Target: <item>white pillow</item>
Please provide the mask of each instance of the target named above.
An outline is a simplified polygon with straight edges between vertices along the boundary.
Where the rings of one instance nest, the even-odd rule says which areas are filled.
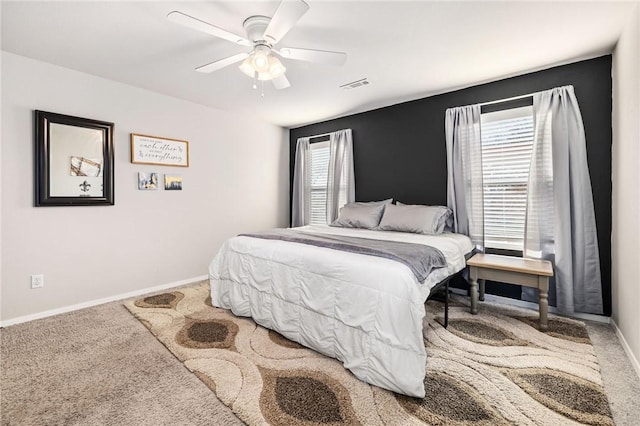
[[[339,209],[339,217],[334,222],[330,224],[331,226],[353,228],[358,228],[375,229],[379,224],[385,207],[392,204],[370,204],[366,203],[362,204],[354,203],[350,203]]]
[[[443,206],[407,205],[399,203],[395,205],[388,205],[385,207],[384,214],[378,227],[379,230],[391,231],[408,232],[423,234],[441,234],[444,230],[448,219],[451,214],[451,210]]]

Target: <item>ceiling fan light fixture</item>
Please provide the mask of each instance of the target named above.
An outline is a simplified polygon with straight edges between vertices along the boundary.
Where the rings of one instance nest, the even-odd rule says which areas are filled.
[[[268,72],[269,68],[269,62],[268,57],[262,54],[254,54],[252,58],[252,67],[258,72]]]
[[[286,68],[275,55],[273,55],[273,54],[269,56],[269,73],[270,73],[272,77],[270,78],[276,78],[282,75],[283,75],[286,70]]]
[[[262,45],[258,45],[254,50],[250,56],[252,59],[252,65],[255,71],[262,73],[264,72],[268,72],[269,68],[269,57],[271,54],[271,50],[268,46]]]
[[[252,60],[251,56],[249,56],[243,61],[239,67],[242,72],[249,77],[253,78],[255,73],[255,71],[252,65]]]
[[[261,73],[257,72],[256,75],[257,80],[260,81],[265,81],[272,80],[274,77],[268,72]]]
[[[281,76],[287,70],[276,56],[270,53],[270,50],[265,46],[258,46],[241,64],[239,67],[244,74],[252,78],[256,78],[261,81],[271,80]]]

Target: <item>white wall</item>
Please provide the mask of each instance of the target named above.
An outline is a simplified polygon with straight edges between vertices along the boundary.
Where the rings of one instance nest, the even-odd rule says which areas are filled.
[[[2,246],[1,241],[3,240],[2,235],[1,216],[2,218],[2,180],[1,182],[2,174],[2,143],[0,143],[0,321],[3,317],[2,308],[2,292],[1,288],[2,266]],[[2,60],[3,56],[0,53],[0,96],[2,93]],[[2,118],[2,102],[0,102],[0,142],[2,141]],[[0,0],[0,23],[2,16],[2,3]],[[2,31],[0,31],[0,47],[1,45],[1,35]]]
[[[250,118],[221,111],[8,53],[2,51],[2,175],[1,225],[2,243],[1,319],[6,323],[16,318],[206,275],[208,264],[225,239],[237,233],[286,225],[288,221],[288,130]],[[33,109],[114,122],[115,178],[115,206],[65,207],[34,207]],[[190,148],[190,168],[130,164],[129,141],[130,132],[187,140]],[[183,191],[138,191],[137,171],[179,174],[184,178]],[[44,273],[44,289],[30,289],[30,274]]]
[[[612,217],[613,221],[612,236],[612,318],[625,347],[639,376],[640,372],[640,318],[638,311],[640,304],[640,167],[640,9],[637,5],[635,11],[632,15],[617,45],[613,55],[613,120],[612,175],[613,194]]]

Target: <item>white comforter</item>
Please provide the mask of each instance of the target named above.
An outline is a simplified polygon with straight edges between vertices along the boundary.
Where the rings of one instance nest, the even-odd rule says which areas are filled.
[[[405,395],[425,397],[423,382],[426,371],[426,354],[422,335],[423,305],[432,287],[446,277],[466,267],[464,255],[474,248],[468,237],[449,233],[433,236],[384,231],[376,231],[318,226],[296,228],[303,231],[426,244],[440,249],[448,261],[447,267],[434,270],[423,283],[419,283],[408,267],[393,260],[296,243],[239,236],[227,240],[209,266],[212,305],[231,310],[235,315],[252,317],[258,324],[277,331],[292,340],[339,360],[361,380]]]

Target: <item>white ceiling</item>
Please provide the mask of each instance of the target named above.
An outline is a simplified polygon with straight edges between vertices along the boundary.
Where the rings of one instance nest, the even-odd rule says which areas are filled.
[[[242,1],[175,2],[165,1],[114,2],[3,1],[1,5],[3,50],[221,109],[254,114],[262,120],[286,127],[293,127],[389,105],[508,76],[612,52],[630,11],[637,2],[590,2],[382,1],[331,1],[309,0],[310,9],[278,45],[348,52],[345,66],[339,67],[284,60],[291,87],[277,92],[270,84],[264,84],[264,98],[252,86],[253,82],[234,65],[210,74],[194,72],[196,67],[248,49],[233,43],[171,23],[165,18],[168,12],[178,10],[243,36],[242,22],[247,16],[259,14],[271,16],[279,1],[246,2]],[[344,91],[338,86],[367,77],[371,85]]]

